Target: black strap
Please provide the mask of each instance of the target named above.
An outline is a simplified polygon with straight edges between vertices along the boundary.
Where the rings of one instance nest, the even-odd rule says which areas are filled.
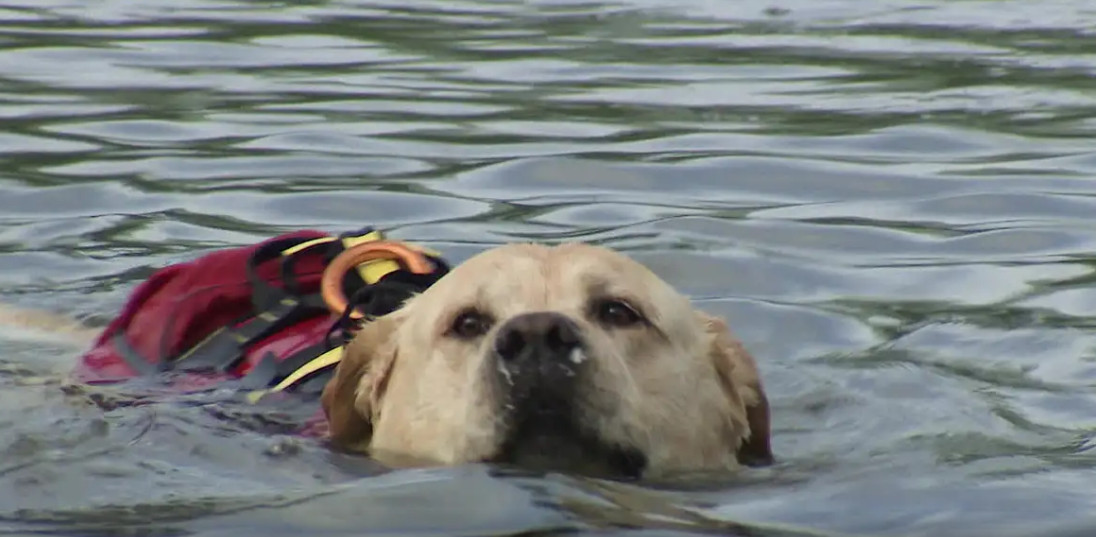
[[[114,345],[115,350],[132,369],[139,375],[152,375],[160,372],[160,367],[157,362],[145,358],[129,343],[125,336],[125,331],[118,331],[111,339]]]
[[[322,237],[273,240],[256,249],[249,258],[246,270],[252,290],[252,304],[256,314],[232,326],[219,329],[175,359],[156,361],[145,360],[120,336],[116,338],[116,345],[122,357],[138,372],[144,374],[171,369],[187,371],[210,370],[226,372],[237,365],[243,358],[249,345],[304,319],[327,313],[320,294],[298,296],[300,289],[293,270],[296,256],[313,248],[306,248],[289,255],[282,255],[285,250]],[[350,304],[339,321],[334,322],[324,341],[301,350],[281,361],[271,354],[264,356],[240,382],[254,389],[275,385],[312,360],[335,347],[344,344],[357,327],[351,325],[349,314],[355,307],[369,318],[383,315],[396,310],[411,296],[426,289],[450,270],[448,264],[439,257],[428,255],[436,269],[428,274],[415,274],[403,269],[386,274],[375,284],[367,285],[355,271],[348,272],[344,285]],[[366,227],[358,231],[341,234],[336,240],[317,243],[317,247],[323,247],[326,262],[345,249],[343,239],[375,232],[372,227]],[[295,391],[310,391],[317,386],[322,389],[322,382],[333,370],[334,366],[323,368],[294,383],[291,389]],[[281,261],[281,289],[258,275],[258,266],[276,259]]]
[[[277,357],[271,353],[266,353],[254,366],[239,382],[244,389],[256,390],[266,388],[276,383],[278,364]]]
[[[171,368],[187,371],[210,370],[225,372],[235,366],[244,356],[246,347],[265,337],[292,324],[312,316],[326,313],[326,307],[318,294],[299,296],[296,278],[292,275],[293,261],[296,255],[309,249],[286,256],[282,255],[285,250],[307,242],[326,237],[298,238],[271,240],[257,249],[249,257],[246,268],[247,278],[251,286],[254,315],[231,327],[224,327],[215,331],[198,343],[175,358],[166,360]],[[282,288],[272,285],[258,274],[258,266],[276,259],[281,260],[281,272]],[[334,244],[329,242],[321,242],[317,246]]]
[[[271,353],[266,354],[240,381],[241,385],[247,389],[255,390],[267,388],[278,384],[295,372],[323,354],[331,350],[326,344],[320,343],[301,349],[283,360],[279,360]],[[320,368],[312,372],[288,386],[285,390],[300,393],[312,393],[303,386],[313,386],[312,380],[319,376],[327,377],[334,369],[337,364],[333,364]]]
[[[275,382],[279,382],[310,362],[317,357],[331,350],[332,348],[321,342],[305,348],[293,354],[279,362],[276,372]]]
[[[335,370],[335,366],[329,366],[311,374],[292,386],[292,392],[300,394],[320,394],[327,385]]]
[[[358,230],[341,234],[332,240],[318,243],[314,246],[306,248],[289,255],[282,255],[285,250],[305,243],[331,237],[295,238],[270,241],[254,251],[250,257],[246,269],[247,278],[252,288],[252,302],[254,310],[258,312],[270,309],[273,305],[286,296],[298,296],[302,293],[294,269],[298,256],[317,247],[324,247],[323,259],[325,265],[345,250],[344,239],[364,236],[377,231],[369,225]],[[258,267],[265,263],[276,259],[280,260],[280,271],[279,278],[283,287],[277,288],[258,275]],[[352,271],[346,276],[355,282],[356,288],[366,285],[356,273]]]
[[[170,361],[170,368],[186,371],[211,370],[225,372],[235,366],[243,357],[247,346],[305,318],[316,315],[316,307],[295,298],[285,297],[271,308],[235,326],[220,328],[177,358]]]
[[[270,309],[283,298],[290,296],[284,288],[279,288],[272,285],[258,274],[258,267],[271,260],[283,258],[282,252],[287,249],[311,240],[317,239],[322,237],[314,238],[297,238],[273,240],[256,249],[249,258],[246,268],[246,274],[252,290],[252,304],[256,312],[261,312]]]
[[[413,294],[422,290],[417,286],[395,280],[385,282],[383,278],[381,282],[360,288],[348,301],[348,306],[338,320],[334,322],[323,341],[300,350],[280,361],[272,354],[265,355],[241,381],[244,387],[250,389],[259,389],[276,385],[321,355],[346,343],[355,328],[350,326],[350,312],[356,309],[363,312],[368,317],[374,317],[391,312]],[[310,373],[288,386],[285,390],[297,393],[319,393],[335,367],[335,363]]]

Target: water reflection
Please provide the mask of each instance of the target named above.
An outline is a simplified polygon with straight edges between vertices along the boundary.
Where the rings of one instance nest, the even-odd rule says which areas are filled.
[[[223,392],[181,399],[138,386],[103,392],[62,387],[60,378],[76,350],[53,334],[0,334],[0,531],[69,534],[200,534],[401,533],[416,534],[617,533],[791,535],[836,532],[893,535],[1085,535],[1091,524],[1093,396],[1092,238],[1096,48],[1090,43],[1095,14],[1085,2],[791,2],[727,4],[703,1],[375,2],[107,1],[25,0],[4,4],[0,83],[0,301],[57,309],[102,322],[153,267],[304,226],[339,231],[370,223],[441,249],[455,263],[488,245],[515,240],[580,238],[624,248],[729,322],[759,359],[773,403],[778,466],[710,486],[637,487],[558,476],[502,475],[484,466],[392,473],[285,433],[300,417],[290,408],[247,408]]]

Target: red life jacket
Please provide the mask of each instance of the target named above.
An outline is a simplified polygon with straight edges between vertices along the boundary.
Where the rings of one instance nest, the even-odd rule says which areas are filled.
[[[181,389],[196,389],[227,380],[238,380],[243,387],[255,390],[271,389],[318,394],[341,355],[342,338],[331,336],[340,332],[340,319],[329,311],[319,294],[320,279],[327,264],[344,249],[363,242],[383,239],[381,232],[368,228],[335,237],[312,229],[289,233],[248,246],[218,250],[191,261],[160,268],[133,290],[120,314],[108,325],[73,371],[74,381],[85,383],[112,383],[142,375],[176,372],[171,381]],[[435,270],[429,274],[414,274],[390,259],[363,262],[342,279],[344,296],[358,298],[350,304],[369,317],[394,311],[410,294],[423,291],[450,269],[437,254],[412,246],[430,260]]]

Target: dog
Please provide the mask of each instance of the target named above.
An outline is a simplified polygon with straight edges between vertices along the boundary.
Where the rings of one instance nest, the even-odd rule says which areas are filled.
[[[479,461],[608,476],[655,477],[684,472],[726,470],[772,462],[769,407],[755,361],[720,319],[694,309],[690,302],[640,263],[609,249],[579,242],[559,245],[514,244],[494,248],[469,259],[396,311],[366,324],[349,344],[321,399],[334,445],[367,453],[380,462],[398,466],[429,464],[449,465]]]
[[[558,245],[510,244],[487,250],[465,261],[390,313],[365,322],[346,345],[341,359],[319,397],[329,442],[337,449],[363,453],[392,468],[484,462],[605,477],[654,478],[690,472],[733,471],[743,466],[772,464],[769,405],[755,361],[720,319],[693,308],[689,300],[637,261],[611,249],[578,242]],[[0,309],[0,325],[46,330],[53,334],[69,334],[84,344],[95,332],[62,317],[38,312]]]

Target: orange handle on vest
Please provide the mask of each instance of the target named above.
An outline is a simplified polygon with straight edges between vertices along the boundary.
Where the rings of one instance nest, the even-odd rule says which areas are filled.
[[[336,315],[343,315],[348,305],[348,300],[343,291],[343,280],[345,275],[361,263],[381,259],[397,260],[405,269],[417,274],[430,274],[435,268],[425,255],[401,243],[381,240],[365,242],[346,249],[333,259],[323,273],[320,284],[321,295],[329,310]],[[359,320],[365,317],[356,309],[350,313],[350,319]]]

